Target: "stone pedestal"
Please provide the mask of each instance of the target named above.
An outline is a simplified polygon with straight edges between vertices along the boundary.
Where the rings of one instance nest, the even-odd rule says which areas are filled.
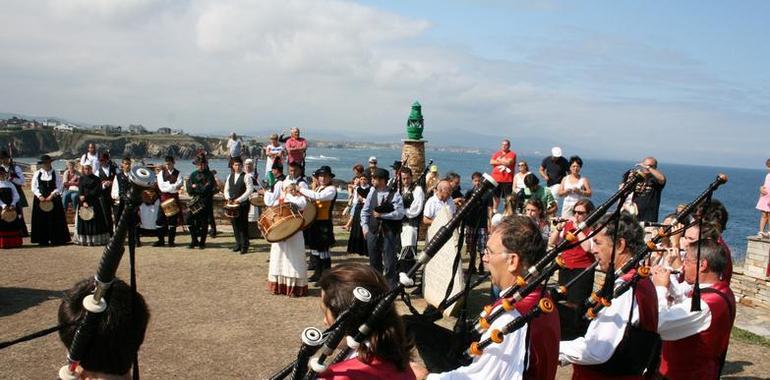
[[[770,278],[767,274],[768,266],[770,259],[770,239],[762,239],[757,236],[749,236],[746,254],[743,266],[736,266],[734,275],[731,283],[731,287],[735,294],[737,301],[743,304],[759,307],[770,310]]]
[[[401,158],[402,164],[408,167],[412,170],[415,180],[420,176],[425,167],[425,143],[428,141],[422,140],[417,140],[403,139],[403,144]]]

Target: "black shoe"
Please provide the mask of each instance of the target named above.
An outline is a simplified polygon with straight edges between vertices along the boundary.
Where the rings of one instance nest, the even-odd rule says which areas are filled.
[[[232,252],[237,252],[241,250],[241,247],[237,246],[235,246],[232,248]]]
[[[198,245],[198,248],[202,250],[203,249],[205,249],[205,243],[202,243]]]
[[[154,247],[161,247],[165,245],[164,241],[160,240],[158,240],[151,245]]]
[[[135,243],[135,247],[141,247],[141,241],[137,240]]]
[[[309,282],[315,282],[319,281],[320,278],[323,271],[324,266],[319,257],[314,255],[311,255],[311,262],[315,261],[316,265],[312,276],[311,275],[308,279]]]
[[[195,240],[191,241],[187,246],[187,248],[191,249],[195,248],[198,244],[199,243]]]
[[[242,255],[247,254],[248,252],[248,248],[241,248],[240,253]]]
[[[216,238],[217,236],[217,231],[212,229],[209,234],[210,237],[212,238]]]
[[[320,260],[319,257],[311,254],[309,260],[309,262],[307,268],[308,271],[312,271],[316,270]]]
[[[173,242],[169,242],[168,245],[168,247],[176,247],[176,244]]]

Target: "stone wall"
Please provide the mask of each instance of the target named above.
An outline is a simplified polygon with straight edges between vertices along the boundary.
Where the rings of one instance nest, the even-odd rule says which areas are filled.
[[[765,309],[770,310],[770,279],[766,274],[770,252],[770,239],[761,239],[757,236],[749,236],[747,250],[743,266],[736,266],[731,285],[737,300],[742,304],[759,307]]]

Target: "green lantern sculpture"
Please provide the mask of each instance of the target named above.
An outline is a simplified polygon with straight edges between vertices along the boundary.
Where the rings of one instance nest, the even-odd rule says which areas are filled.
[[[407,123],[407,135],[408,139],[415,140],[421,140],[424,126],[424,120],[421,111],[421,106],[419,102],[415,101],[412,105],[410,114]]]

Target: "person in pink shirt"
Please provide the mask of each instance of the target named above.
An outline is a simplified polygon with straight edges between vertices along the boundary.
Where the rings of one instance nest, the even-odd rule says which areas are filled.
[[[300,132],[298,128],[292,128],[290,131],[291,135],[289,139],[286,140],[285,145],[288,162],[290,164],[294,162],[299,162],[304,170],[305,164],[305,158],[307,146],[307,142],[304,138],[300,137]]]

